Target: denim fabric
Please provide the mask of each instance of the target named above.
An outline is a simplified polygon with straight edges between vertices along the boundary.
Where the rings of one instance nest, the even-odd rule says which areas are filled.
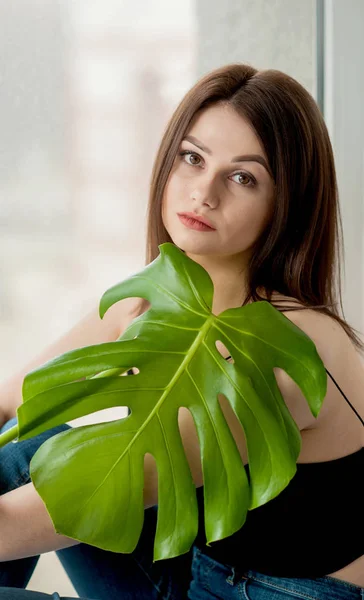
[[[130,554],[119,554],[102,550],[85,544],[81,544],[56,552],[79,595],[104,600],[121,597],[126,600],[143,599],[147,598],[158,600],[186,600],[191,574],[192,550],[187,554],[170,560],[153,562],[153,548],[157,518],[157,507],[152,507],[145,511],[143,530],[136,549]]]
[[[135,550],[130,554],[121,554],[109,552],[84,544],[80,544],[56,552],[80,598],[91,600],[180,600],[184,599],[197,600],[288,600],[292,599],[315,600],[364,600],[364,589],[329,577],[310,579],[298,579],[271,577],[249,570],[241,576],[231,567],[218,563],[194,546],[187,554],[170,560],[153,562],[153,547],[157,516],[157,507],[146,509],[142,534]],[[45,440],[68,427],[64,425],[19,443],[10,443],[0,450],[0,494],[29,482],[29,463],[35,452]],[[60,597],[56,592],[52,595],[23,590],[26,586],[38,561],[39,556],[0,563],[0,596],[0,600],[73,600]],[[2,431],[16,424],[15,418],[2,427]]]
[[[192,578],[187,597],[191,600],[334,600],[364,600],[364,588],[353,585],[328,576],[311,579],[301,579],[274,577],[266,575],[250,570],[241,575],[236,573],[233,567],[229,567],[218,562],[201,552],[198,548],[193,547]]]

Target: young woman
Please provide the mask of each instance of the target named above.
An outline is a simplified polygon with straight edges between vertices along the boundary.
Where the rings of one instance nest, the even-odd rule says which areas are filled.
[[[184,97],[167,126],[156,157],[152,175],[149,207],[146,264],[158,256],[158,245],[169,240],[208,271],[214,284],[213,314],[266,298],[312,339],[328,373],[327,393],[319,415],[315,420],[300,389],[281,368],[274,371],[284,399],[303,436],[295,477],[278,497],[249,513],[246,523],[235,535],[206,547],[203,525],[203,488],[198,439],[192,417],[187,409],[180,409],[179,422],[182,438],[197,490],[201,519],[200,531],[189,553],[173,559],[152,563],[157,504],[157,475],[153,459],[145,463],[145,517],[143,533],[132,555],[109,553],[56,534],[47,512],[29,479],[29,460],[41,443],[63,427],[17,444],[10,444],[0,451],[1,486],[0,509],[0,581],[0,597],[11,599],[50,597],[14,588],[25,587],[40,553],[56,550],[79,595],[95,599],[125,598],[286,600],[293,598],[348,600],[364,598],[364,522],[361,490],[364,476],[364,370],[360,354],[364,347],[354,330],[339,314],[337,299],[340,295],[339,234],[340,215],[333,153],[324,119],[311,95],[296,81],[282,72],[271,70],[260,71],[243,64],[229,64],[202,77]],[[2,385],[0,396],[4,428],[12,426],[21,398],[21,384],[27,372],[55,356],[78,347],[116,340],[135,316],[148,309],[148,301],[130,297],[115,304],[100,321],[97,308],[34,361]],[[220,396],[220,403],[245,465],[249,469],[244,434],[226,398]],[[228,349],[221,345],[218,350],[229,361]]]

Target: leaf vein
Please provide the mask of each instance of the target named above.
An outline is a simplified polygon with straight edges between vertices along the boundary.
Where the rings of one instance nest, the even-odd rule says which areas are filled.
[[[197,311],[192,309],[190,305],[189,305],[184,302],[169,290],[166,288],[160,285],[156,284],[156,282],[149,278],[140,276],[136,276],[136,278],[141,279],[147,280],[147,281],[151,282],[152,285],[160,291],[166,296],[172,298],[178,305],[182,306],[188,311],[205,318],[207,314],[197,312]]]

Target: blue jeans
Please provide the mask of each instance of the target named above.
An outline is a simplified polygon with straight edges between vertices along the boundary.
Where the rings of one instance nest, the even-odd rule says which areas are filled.
[[[290,600],[294,599],[317,600],[364,600],[364,589],[327,577],[312,579],[289,579],[266,576],[252,571],[246,572],[243,578],[237,576],[232,567],[218,563],[193,546],[189,553],[173,559],[153,563],[153,547],[157,513],[155,506],[146,510],[143,530],[136,549],[130,554],[121,554],[109,552],[84,544],[80,544],[56,552],[79,596],[91,600],[179,600],[183,599],[198,600]],[[9,444],[0,450],[0,495],[29,482],[29,463],[34,453],[43,442],[53,435],[68,428],[66,424],[17,444]],[[56,592],[52,595],[21,589],[26,586],[40,557],[36,556],[18,560],[0,563],[0,600],[60,600]],[[2,431],[16,424],[16,418],[3,425]]]
[[[262,574],[252,570],[246,571],[243,576],[238,576],[232,567],[221,564],[203,553],[197,548],[193,546],[192,577],[187,597],[191,600],[292,600],[364,600],[364,589],[328,576],[311,579],[305,579],[274,577]]]

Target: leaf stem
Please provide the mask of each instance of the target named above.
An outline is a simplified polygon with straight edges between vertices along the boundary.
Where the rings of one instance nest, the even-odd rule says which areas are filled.
[[[18,429],[18,425],[15,425],[7,430],[1,434],[0,435],[0,448],[4,446],[18,437],[19,432]]]

